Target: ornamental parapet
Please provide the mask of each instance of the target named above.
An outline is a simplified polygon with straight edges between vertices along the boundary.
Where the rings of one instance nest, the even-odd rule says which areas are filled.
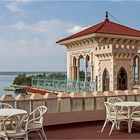
[[[85,92],[81,93],[75,92],[69,93],[61,92],[57,93],[57,96],[54,92],[48,93],[44,95],[37,94],[27,95],[19,95],[15,97],[11,95],[4,95],[0,98],[1,102],[12,104],[14,108],[18,108],[26,110],[30,112],[39,106],[43,105],[47,106],[48,110],[48,111],[45,115],[45,119],[44,121],[45,125],[50,125],[67,123],[78,122],[87,121],[104,120],[105,118],[105,111],[104,102],[110,97],[118,97],[122,99],[122,100],[131,101],[140,101],[140,89],[134,91],[128,90],[124,91],[116,90],[112,92],[109,91],[104,93],[100,91],[96,92]]]
[[[135,101],[135,93],[131,90],[124,90],[124,92],[127,96],[126,97],[126,101]]]
[[[14,107],[15,105],[15,100],[13,96],[11,95],[5,94],[7,95],[2,95],[0,99],[1,102],[10,104],[10,105]]]
[[[113,45],[104,45],[102,46],[98,46],[94,48],[94,53],[95,55],[99,55],[103,54],[104,55],[108,54],[112,54],[113,51],[112,46]]]
[[[129,45],[121,45],[115,44],[117,45],[113,44],[107,44],[109,45],[104,45],[98,46],[94,48],[95,55],[99,56],[97,55],[115,54],[136,54],[137,52],[137,48],[135,46]]]
[[[15,101],[15,108],[17,108],[25,110],[28,112],[31,112],[30,103],[30,96],[28,95],[24,95],[20,94],[16,96]]]

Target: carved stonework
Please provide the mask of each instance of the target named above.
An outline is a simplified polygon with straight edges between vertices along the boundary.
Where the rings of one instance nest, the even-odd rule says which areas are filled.
[[[127,87],[132,90],[133,82],[133,75],[132,77],[133,70],[132,72],[133,66],[133,58],[136,54],[140,53],[140,40],[136,37],[132,37],[119,35],[99,34],[90,34],[92,35],[87,35],[76,38],[66,41],[65,45],[67,46],[68,55],[70,55],[70,59],[67,60],[69,65],[68,64],[67,69],[69,69],[69,73],[67,75],[72,78],[79,78],[80,64],[80,59],[83,58],[84,60],[84,66],[85,78],[87,75],[87,69],[89,66],[90,72],[90,77],[93,81],[97,76],[98,84],[98,90],[102,90],[103,88],[102,77],[104,69],[107,68],[109,72],[109,76],[110,80],[109,90],[117,90],[118,84],[118,72],[122,66],[125,70],[127,74]],[[140,80],[140,69],[139,71],[139,82]]]

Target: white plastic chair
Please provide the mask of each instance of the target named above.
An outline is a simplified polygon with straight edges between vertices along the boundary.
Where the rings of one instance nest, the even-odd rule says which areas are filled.
[[[116,97],[109,97],[107,100],[107,102],[114,104],[114,103],[118,102],[122,102],[122,100],[120,98]]]
[[[120,113],[118,113],[118,109],[112,104],[108,102],[103,103],[105,104],[106,112],[106,116],[104,124],[101,131],[102,133],[105,127],[108,122],[112,122],[112,126],[110,131],[109,134],[110,136],[112,132],[112,130],[113,130],[115,126],[120,125],[120,122],[125,121],[129,122],[128,121],[128,117],[127,116]]]
[[[0,109],[12,109],[13,107],[9,104],[0,102]],[[2,122],[3,121],[5,117],[0,117],[0,122]],[[0,127],[1,129],[1,125],[0,123]]]
[[[0,101],[0,109],[12,109],[13,107],[9,104],[5,103],[1,103]]]
[[[39,107],[34,110],[34,111],[30,113],[29,118],[28,128],[28,132],[35,131],[37,131],[41,139],[42,139],[42,135],[45,139],[46,140],[47,140],[47,138],[44,131],[43,126],[43,121],[44,115],[47,111],[47,107],[45,106],[39,106]],[[41,135],[40,133],[41,131]]]
[[[122,99],[121,99],[117,97],[110,97],[107,99],[107,103],[108,102],[112,104],[114,104],[118,102],[122,102]],[[128,114],[128,110],[122,106],[121,107],[117,107],[118,111],[118,113],[120,113],[126,115]],[[120,109],[121,112],[119,112]]]
[[[0,130],[0,137],[6,140],[11,140],[15,139],[24,138],[26,140],[28,140],[28,136],[27,129],[29,116],[26,112],[26,114],[20,114],[12,115],[6,118],[3,122],[3,130]],[[9,119],[11,123],[7,125],[7,120],[9,123]]]
[[[140,124],[140,106],[137,106],[132,109],[131,118],[131,127],[132,129],[133,122],[139,122]]]

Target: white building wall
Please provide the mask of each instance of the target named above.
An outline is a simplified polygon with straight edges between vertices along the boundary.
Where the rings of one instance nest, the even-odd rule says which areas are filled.
[[[67,51],[67,77],[69,80],[70,76],[70,60],[71,62],[70,57],[70,53],[71,52]]]
[[[94,80],[96,77],[97,76],[99,75],[99,62],[98,57],[94,55],[93,58],[94,56]]]

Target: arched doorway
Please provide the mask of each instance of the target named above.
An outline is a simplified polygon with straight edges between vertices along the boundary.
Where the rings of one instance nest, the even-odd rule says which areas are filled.
[[[122,67],[121,67],[118,73],[117,78],[117,89],[120,90],[126,90],[127,88],[127,75],[126,70]]]
[[[103,88],[103,93],[105,91],[109,91],[109,73],[105,67],[102,78]]]

